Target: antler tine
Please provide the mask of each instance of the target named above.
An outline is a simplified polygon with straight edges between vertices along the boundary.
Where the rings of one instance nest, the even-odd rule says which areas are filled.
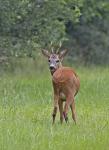
[[[52,46],[51,51],[53,55],[54,51],[53,47]]]
[[[50,44],[51,51],[52,55],[54,52],[53,44],[52,40]]]
[[[56,52],[58,55],[59,52],[60,47],[61,49],[62,43],[62,42],[60,40],[59,46]]]

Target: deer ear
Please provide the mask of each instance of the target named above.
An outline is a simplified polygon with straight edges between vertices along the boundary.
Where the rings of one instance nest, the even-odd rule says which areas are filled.
[[[63,51],[59,53],[59,58],[61,59],[67,54],[68,50],[66,49],[64,50]]]
[[[50,57],[50,52],[48,52],[48,51],[43,49],[42,52],[43,55],[47,57]]]

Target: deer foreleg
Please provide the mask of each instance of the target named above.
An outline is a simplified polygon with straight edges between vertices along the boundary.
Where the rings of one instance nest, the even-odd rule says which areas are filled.
[[[63,103],[62,99],[59,99],[58,105],[59,105],[60,117],[60,122],[63,123]]]
[[[54,95],[54,107],[52,116],[53,118],[53,123],[54,125],[56,114],[57,114],[58,104],[59,96],[58,95]]]
[[[52,116],[53,118],[53,123],[54,125],[56,115],[57,113],[57,107],[54,107]]]

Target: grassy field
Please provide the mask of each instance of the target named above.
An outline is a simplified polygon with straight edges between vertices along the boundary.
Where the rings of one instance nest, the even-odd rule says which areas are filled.
[[[76,107],[78,119],[77,121],[77,125],[74,124],[71,117],[71,113],[69,110],[69,123],[67,124],[64,122],[62,126],[59,121],[59,112],[57,116],[55,125],[52,126],[52,120],[51,116],[53,107],[51,78],[50,74],[30,75],[4,75],[0,77],[0,150],[62,150],[109,150],[109,69],[97,68],[88,69],[84,68],[76,69],[81,81],[81,88],[79,93],[76,98]]]

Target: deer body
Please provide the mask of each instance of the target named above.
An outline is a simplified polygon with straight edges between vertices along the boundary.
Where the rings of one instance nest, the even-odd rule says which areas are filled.
[[[71,89],[72,95],[74,95],[74,97],[77,93],[79,89],[80,84],[79,83],[79,79],[75,72],[74,71],[74,70],[68,67],[60,67],[53,75],[52,79],[53,85],[57,87],[59,90],[59,95],[61,98],[65,98],[65,95],[67,98],[67,96]]]
[[[72,113],[72,117],[76,124],[76,118],[75,103],[74,98],[75,96],[78,92],[80,86],[80,82],[78,77],[73,69],[69,67],[64,67],[61,65],[61,61],[63,57],[66,53],[66,51],[61,52],[60,54],[56,54],[52,53],[51,54],[47,51],[43,50],[45,51],[42,51],[43,54],[48,57],[50,71],[51,71],[52,78],[52,82],[54,91],[54,107],[52,117],[53,115],[53,123],[55,122],[55,118],[57,113],[58,106],[59,107],[60,115],[60,120],[62,124],[64,118],[66,122],[68,121],[68,117],[67,116],[69,108],[70,106]],[[64,108],[63,109],[63,104],[64,100],[65,102]]]
[[[68,67],[60,67],[60,68],[56,70],[56,71],[53,75],[52,79],[54,91],[54,112],[53,116],[55,117],[57,110],[56,110],[59,104],[60,106],[60,119],[62,123],[63,121],[63,115],[66,121],[68,120],[67,116],[69,105],[71,108],[72,112],[72,116],[76,124],[76,118],[75,114],[76,116],[75,110],[74,97],[77,93],[79,89],[80,85],[79,79],[75,72],[74,71],[74,70]],[[63,108],[62,104],[65,99],[65,105],[64,110],[62,110]]]

